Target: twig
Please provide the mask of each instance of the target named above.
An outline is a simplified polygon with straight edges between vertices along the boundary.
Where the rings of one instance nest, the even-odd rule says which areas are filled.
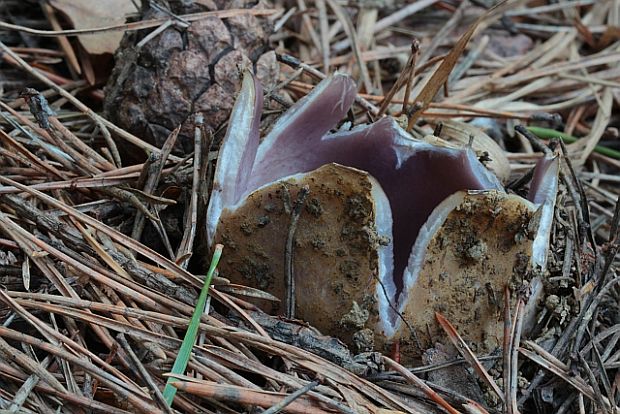
[[[329,5],[341,22],[346,33],[350,40],[352,47],[354,56],[357,62],[357,65],[360,71],[362,83],[364,85],[366,92],[371,92],[373,89],[370,81],[370,77],[368,73],[368,69],[364,61],[362,60],[360,46],[357,40],[357,35],[349,16],[335,0],[325,0]]]
[[[194,146],[194,157],[192,181],[191,194],[190,200],[185,213],[185,227],[183,236],[178,249],[175,261],[183,268],[187,268],[188,264],[193,252],[193,245],[196,233],[198,214],[198,192],[200,185],[200,173],[204,158],[200,155],[205,151],[205,142],[203,134],[204,118],[202,114],[198,113],[195,117]]]
[[[448,336],[450,340],[460,353],[470,364],[474,370],[479,376],[482,381],[497,395],[504,404],[506,403],[503,393],[493,379],[482,365],[451,323],[442,315],[437,312],[435,314],[437,320]]]
[[[506,411],[510,414],[512,405],[510,396],[511,396],[510,386],[511,382],[510,370],[513,345],[512,324],[512,320],[510,308],[510,300],[511,296],[509,287],[505,285],[504,292],[504,309],[503,352],[503,366],[502,364],[503,371],[504,393],[506,403]]]
[[[400,374],[410,383],[416,386],[422,390],[428,398],[435,402],[451,414],[458,414],[460,413],[443,398],[434,391],[424,382],[401,365],[384,355],[382,358],[386,366],[396,371]]]
[[[407,106],[409,101],[412,85],[413,87],[413,80],[415,76],[415,72],[416,62],[419,52],[420,48],[419,41],[415,38],[412,43],[411,58],[411,62],[409,72],[406,83],[405,94],[403,98],[402,112],[407,114]]]
[[[167,405],[159,388],[153,380],[151,376],[137,356],[126,339],[123,333],[118,333],[117,339],[126,352],[130,359],[133,363],[139,374],[146,383],[149,388],[154,395],[157,402],[160,408],[167,413],[172,414],[172,409]]]
[[[511,348],[508,390],[509,390],[509,397],[506,401],[508,409],[508,413],[513,414],[519,414],[517,403],[517,393],[518,385],[517,381],[518,371],[518,353],[521,335],[524,312],[524,305],[523,301],[520,297],[517,303],[517,307],[515,315],[515,319],[513,322],[513,331],[511,341]]]
[[[263,414],[275,414],[279,412],[294,401],[300,397],[313,389],[319,385],[318,381],[313,381],[288,396],[275,405],[264,411]]]
[[[135,31],[159,26],[171,18],[169,17],[164,17],[131,23],[87,29],[57,30],[52,31],[35,29],[0,21],[0,28],[7,30],[18,31],[34,35],[45,37],[90,35],[110,31]],[[229,9],[224,10],[196,13],[178,16],[189,22],[201,20],[215,17],[220,18],[227,18],[244,15],[265,16],[277,13],[278,9]]]
[[[304,185],[299,191],[295,202],[291,209],[291,220],[286,241],[285,254],[285,273],[286,281],[285,285],[286,293],[286,299],[285,303],[286,309],[286,316],[291,319],[295,317],[295,284],[293,258],[294,248],[294,238],[299,218],[301,214],[302,208],[310,191],[308,186]]]

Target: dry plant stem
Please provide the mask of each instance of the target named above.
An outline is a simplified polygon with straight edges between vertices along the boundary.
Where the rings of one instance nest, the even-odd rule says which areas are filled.
[[[94,189],[104,187],[116,186],[122,184],[126,184],[134,180],[132,178],[120,179],[105,179],[88,178],[84,179],[77,179],[68,181],[54,182],[45,182],[38,184],[33,184],[28,187],[44,191],[51,190],[68,189],[72,190],[79,189]],[[0,194],[12,194],[21,192],[19,189],[8,186],[2,186],[0,189]]]
[[[525,9],[520,9],[510,10],[505,13],[508,17],[521,16],[535,16],[544,13],[571,8],[581,7],[593,4],[597,2],[597,0],[577,0],[572,2],[564,3],[551,4],[542,6],[534,7],[529,7]]]
[[[436,312],[435,315],[437,320],[445,332],[462,357],[466,359],[480,378],[498,397],[505,405],[504,395],[495,382],[456,330],[454,326],[444,317],[440,314]]]
[[[565,364],[558,360],[533,341],[526,341],[525,346],[531,349],[521,348],[518,350],[524,355],[542,367],[552,372],[569,384],[582,394],[594,402],[599,401],[593,389],[584,379],[577,375]],[[609,401],[604,401],[603,409],[609,408]]]
[[[465,11],[470,6],[468,0],[463,0],[460,4],[456,11],[452,14],[450,18],[441,28],[438,33],[434,34],[429,45],[425,47],[419,59],[420,63],[423,64],[430,58],[436,49],[459,24],[459,22],[462,18]]]
[[[517,302],[517,308],[515,314],[515,318],[513,322],[513,329],[511,337],[510,362],[509,374],[508,391],[509,389],[508,398],[506,401],[506,405],[509,414],[519,414],[517,399],[518,379],[518,352],[522,329],[524,310],[524,305],[523,301],[520,297]]]
[[[154,396],[161,410],[169,414],[173,413],[172,409],[167,405],[157,385],[151,376],[133,350],[123,334],[119,333],[117,336],[117,340],[125,350],[133,364],[133,367],[138,371],[139,375],[145,382]]]
[[[505,0],[494,6],[476,20],[460,38],[433,74],[417,96],[414,105],[418,106],[411,115],[408,120],[407,131],[411,131],[416,122],[424,111],[429,107],[430,103],[444,83],[448,80],[449,75],[456,64],[458,59],[461,55],[477,28],[485,19],[504,5],[507,1]]]
[[[78,295],[58,271],[50,262],[47,256],[41,257],[36,255],[34,251],[41,250],[48,252],[51,248],[32,236],[21,228],[5,217],[4,213],[0,213],[0,224],[5,232],[12,235],[15,240],[21,245],[22,250],[29,253],[29,257],[58,289],[63,295],[77,299]],[[58,334],[37,318],[29,314],[22,308],[11,300],[1,291],[0,296],[7,305],[11,306],[14,311],[18,313],[44,335],[54,338],[56,341],[60,341],[82,352],[86,351],[88,353],[84,347],[76,342]],[[109,349],[113,348],[114,341],[108,331],[96,325],[91,325],[92,329],[99,338]],[[120,362],[127,366],[125,356],[121,355]],[[92,358],[102,364],[104,363],[96,356],[91,355]],[[115,370],[119,376],[123,377],[121,373]]]
[[[10,360],[22,367],[25,371],[37,376],[53,388],[61,392],[67,392],[66,388],[48,371],[43,366],[36,362],[25,354],[12,346],[1,337],[0,338],[0,353],[2,353],[7,361]]]
[[[140,211],[151,220],[156,223],[159,222],[159,219],[151,213],[145,205],[133,194],[129,191],[125,189],[114,187],[104,188],[103,187],[102,192],[110,194],[114,198],[132,204],[136,209],[136,210]]]
[[[57,41],[67,61],[69,68],[74,76],[83,74],[74,50],[66,36],[58,36]],[[41,3],[41,8],[48,20],[52,28],[56,31],[61,31],[62,28],[55,14],[55,11],[49,3]]]
[[[157,160],[152,163],[152,168],[143,168],[143,172],[146,176],[142,185],[137,184],[137,188],[141,188],[144,193],[148,195],[153,194],[159,181],[165,165],[177,139],[181,127],[179,126],[170,133],[162,147],[161,153],[153,152],[149,155],[149,159],[157,154]],[[135,240],[140,240],[145,223],[144,216],[141,211],[137,210],[131,237]],[[173,251],[169,240],[165,231],[162,231],[161,221],[157,219],[157,223],[154,223],[170,257],[174,257]],[[138,182],[142,182],[142,174]]]
[[[43,161],[31,152],[25,147],[4,131],[5,130],[0,129],[0,141],[4,141],[8,146],[13,148],[15,152],[22,155],[34,165],[43,170],[47,172],[48,174],[61,179],[66,179],[66,176],[48,163]]]
[[[56,144],[75,159],[76,158],[79,160],[83,159],[82,153],[91,159],[86,160],[87,162],[95,164],[93,170],[97,169],[110,170],[115,168],[115,166],[79,139],[60,122],[56,116],[45,114],[51,127],[40,125],[43,128],[49,133],[51,137],[55,138]],[[70,142],[78,150],[82,152],[80,153],[76,152],[73,148],[70,148],[68,144]],[[99,126],[103,133],[107,132],[106,128],[98,123]],[[62,137],[55,137],[56,132],[60,133]],[[32,112],[36,119],[39,114]],[[68,142],[67,144],[64,143],[64,139]],[[33,100],[33,97],[28,98]],[[59,140],[63,142],[58,143]],[[96,118],[94,121],[97,122]]]
[[[14,397],[11,403],[7,409],[8,414],[18,413],[20,409],[22,409],[24,404],[28,398],[29,394],[33,392],[40,379],[36,374],[31,374],[24,382],[18,391],[14,395]],[[51,360],[50,356],[46,356],[39,364],[42,370],[46,370],[50,364]]]
[[[117,168],[112,164],[78,138],[70,131],[54,116],[50,116],[48,119],[54,130],[58,131],[64,139],[73,145],[76,149],[80,151],[80,155],[84,154],[89,162],[94,163],[97,169],[108,170]],[[52,132],[51,128],[48,132]]]
[[[592,369],[583,355],[580,352],[578,355],[580,364],[582,365],[584,370],[587,374],[589,381],[594,390],[597,397],[599,406],[604,407],[606,403],[601,389]],[[593,352],[600,367],[603,368],[601,373],[600,373],[602,381],[601,381],[605,390],[606,397],[606,401],[613,401],[613,395],[611,391],[611,387],[608,376],[600,359],[600,354],[597,348],[593,346]]]
[[[550,351],[551,355],[557,356],[563,353],[568,345],[569,340],[573,338],[577,324],[577,320],[573,319],[564,331],[562,335]],[[528,397],[541,383],[545,377],[545,372],[541,369],[536,374],[521,397],[518,402],[519,405],[522,405]]]
[[[335,0],[325,0],[333,11],[342,24],[345,32],[349,38],[351,43],[355,59],[360,72],[362,84],[367,92],[371,92],[373,89],[365,62],[362,60],[360,46],[357,40],[357,35],[349,16]]]
[[[91,232],[74,219],[70,219],[80,231],[83,236],[98,254],[104,262],[113,269],[116,273],[129,280],[133,280],[129,274],[118,264],[114,260],[111,256],[98,242],[90,233]],[[108,290],[105,294],[98,289],[96,285],[91,283],[92,288],[101,301],[112,303],[120,305],[127,306],[121,300],[119,296],[112,290]],[[122,317],[118,315],[117,320],[130,324],[138,328],[143,328],[146,326],[139,319]],[[151,352],[155,357],[164,358],[163,351],[156,345],[151,342],[144,344]],[[132,306],[136,306],[134,301],[130,301]],[[153,325],[147,324],[151,329]]]
[[[416,376],[410,372],[400,364],[383,355],[382,359],[387,367],[394,370],[403,376],[410,384],[414,385],[422,390],[428,398],[435,402],[451,414],[459,414],[459,412],[421,380]]]
[[[593,234],[591,230],[590,216],[589,207],[587,202],[587,198],[573,167],[568,151],[563,141],[558,140],[564,156],[563,158],[569,170],[571,176],[572,182],[565,180],[570,189],[574,189],[570,192],[573,193],[576,187],[579,197],[574,200],[579,212],[579,218],[578,228],[581,234],[585,233],[585,236],[590,243],[590,246],[596,258],[597,249]]]
[[[467,55],[453,70],[448,79],[448,84],[454,85],[457,81],[461,79],[466,72],[475,64],[480,55],[485,49],[490,41],[490,37],[488,35],[484,35],[474,49],[470,51]]]
[[[391,391],[395,391],[399,395],[413,397],[417,399],[421,399],[423,403],[414,403],[417,401],[405,399],[408,405],[412,408],[414,413],[442,413],[446,411],[431,404],[432,400],[430,400],[425,392],[417,387],[412,387],[409,383],[403,384],[395,381],[400,381],[400,378],[396,377],[391,381],[381,381],[379,384],[381,387]],[[428,381],[422,381],[434,391],[443,397],[452,405],[463,405],[469,403],[473,403],[473,401],[445,387],[439,386]]]
[[[417,52],[415,48],[415,40],[412,44],[408,60],[393,86],[380,102],[379,112],[375,115],[379,117],[383,116],[386,112],[390,104],[393,104],[392,100],[405,83],[405,81],[409,81],[415,72],[415,61]],[[402,103],[404,108],[409,100],[403,99]]]
[[[35,196],[47,204],[59,209],[77,218],[82,222],[107,235],[117,242],[129,248],[134,250],[158,264],[164,268],[173,271],[179,278],[196,287],[200,286],[201,280],[182,269],[172,262],[159,254],[131,239],[111,228],[102,224],[98,221],[89,216],[62,203],[52,197],[7,178],[0,176],[0,182],[14,186],[30,194]],[[71,260],[79,269],[83,269],[82,264],[55,249],[54,254],[59,255],[66,260]],[[212,295],[217,299],[223,299],[226,295],[221,295],[218,291],[212,289]],[[192,312],[189,307],[176,305],[177,308],[182,309],[184,313]],[[99,274],[85,271],[85,274],[90,274],[95,277]],[[102,281],[113,283],[110,279],[104,277]],[[170,301],[168,307],[176,302]],[[36,244],[41,241],[34,239]],[[151,306],[157,306],[154,301]],[[158,300],[165,300],[164,296]]]
[[[279,403],[271,407],[263,412],[263,414],[275,414],[283,410],[283,409],[294,401],[318,386],[319,383],[317,381],[313,381],[291,394],[285,398]]]
[[[511,412],[511,408],[512,406],[510,398],[510,372],[512,352],[513,347],[512,322],[510,307],[510,300],[511,296],[509,287],[505,285],[504,292],[504,315],[503,362],[502,366],[503,370],[504,397],[507,402],[506,408],[507,414],[516,414]]]
[[[51,253],[80,271],[102,284],[138,301],[144,305],[152,309],[164,309],[165,307],[177,309],[183,313],[191,313],[191,307],[186,305],[182,306],[177,302],[170,300],[165,296],[154,294],[151,291],[99,266],[93,266],[91,262],[83,265],[84,257],[77,256],[69,251],[65,254],[37,239],[25,232],[26,237],[30,236],[29,240],[45,251]],[[107,336],[103,335],[102,342],[110,347],[112,346],[112,342],[108,340]],[[53,274],[54,280],[58,280],[59,275]],[[56,284],[63,288],[62,281]],[[39,258],[35,256],[33,259],[36,263]],[[92,328],[97,332],[99,332],[96,326]],[[89,263],[92,268],[87,268]],[[55,271],[55,267],[50,269]],[[77,295],[72,296],[77,299]]]
[[[309,16],[307,12],[307,8],[304,0],[297,0],[297,4],[299,8],[302,18],[303,30],[309,35],[312,42],[317,50],[321,50],[321,42],[314,28]]]
[[[169,27],[175,25],[172,20],[168,20],[162,24],[152,31],[136,44],[136,49],[140,49],[146,45],[150,41],[164,31]],[[184,30],[188,28],[186,27],[184,29],[178,28]]]
[[[409,72],[406,83],[405,94],[403,98],[402,112],[407,114],[407,106],[409,101],[412,85],[413,87],[413,80],[415,76],[415,71],[416,63],[418,55],[420,49],[418,40],[414,39],[412,44],[411,57],[411,62]]]
[[[267,377],[294,389],[303,387],[308,384],[306,381],[295,377],[289,376],[264,365],[259,362],[249,358],[244,355],[239,356],[233,352],[217,347],[212,346],[204,348],[206,352],[210,358],[214,358],[233,369],[242,369],[248,372]],[[338,397],[339,395],[330,388],[318,386],[317,392],[323,393],[331,397]],[[321,394],[309,393],[314,396]],[[328,398],[325,395],[322,399]]]
[[[405,46],[395,47],[390,47],[378,46],[373,50],[366,50],[361,52],[361,57],[365,62],[372,63],[376,63],[379,61],[396,57],[403,53],[407,53],[410,51],[410,47]],[[347,55],[343,56],[337,56],[330,59],[329,62],[330,66],[339,66],[350,62],[350,57]],[[321,63],[313,61],[308,63],[315,66]],[[377,76],[381,74],[377,73],[374,75]]]
[[[524,136],[529,141],[532,146],[534,150],[544,152],[542,153],[546,155],[551,153],[550,148],[541,140],[537,136],[532,133],[525,127],[521,125],[515,125],[514,130]]]
[[[202,114],[195,115],[194,148],[193,176],[190,201],[185,213],[186,220],[184,233],[177,252],[175,261],[181,267],[186,269],[193,252],[193,246],[196,235],[198,216],[198,192],[200,185],[200,172],[204,161],[201,155],[204,151],[205,147],[205,140],[202,131],[203,131],[204,119]]]
[[[373,28],[373,32],[376,33],[380,32],[410,16],[438,2],[440,0],[420,0],[399,9],[394,13],[383,18],[378,21]],[[350,37],[332,45],[332,50],[335,52],[340,52],[347,48],[350,44]]]
[[[73,393],[65,392],[67,393],[60,392],[48,386],[40,381],[35,385],[35,389],[43,394],[58,398],[62,401],[77,405],[85,409],[89,409],[110,414],[130,414],[129,412],[92,399],[92,397],[83,397]],[[24,373],[0,362],[0,372],[7,374],[22,381],[26,380]],[[21,413],[34,413],[34,411],[29,411],[22,407]],[[41,407],[42,403],[34,406]],[[50,410],[45,412],[55,412]]]
[[[191,394],[208,398],[214,400],[241,404],[250,406],[255,405],[261,407],[269,407],[276,404],[282,400],[282,395],[263,391],[252,390],[242,387],[222,384],[218,384],[213,382],[196,382],[192,379],[187,379],[184,381],[176,381],[172,384],[179,389]],[[308,398],[301,398],[293,402],[284,409],[284,412],[295,414],[315,413],[320,414],[328,414],[329,412],[322,409],[315,403]],[[184,379],[186,377],[178,377]]]
[[[239,331],[233,332],[222,329],[209,328],[209,331],[214,335],[223,336],[235,341],[243,341],[247,345],[272,354],[294,359],[301,367],[319,372],[325,376],[333,376],[340,379],[345,383],[350,384],[361,391],[370,398],[386,406],[406,412],[412,412],[409,408],[398,399],[384,390],[347,371],[342,369],[312,353],[287,344],[275,341],[268,337],[262,337],[252,333]]]
[[[110,31],[135,31],[159,26],[171,18],[169,17],[156,18],[158,19],[145,20],[137,22],[96,28],[88,29],[79,29],[52,31],[46,30],[39,30],[17,25],[10,24],[5,22],[0,22],[0,28],[27,33],[38,36],[46,37],[69,36],[87,35]],[[250,15],[255,16],[268,16],[279,11],[276,9],[229,9],[183,15],[177,16],[187,22],[191,22],[216,17],[223,19],[238,16]]]
[[[319,14],[320,42],[320,49],[322,57],[323,65],[323,73],[328,74],[330,73],[329,60],[330,56],[329,33],[329,23],[327,17],[327,11],[326,7],[325,0],[317,0],[315,1]]]
[[[286,303],[286,317],[290,319],[295,318],[295,284],[293,260],[294,250],[294,242],[295,234],[299,218],[301,214],[305,201],[309,194],[309,188],[306,184],[299,191],[295,202],[291,209],[291,218],[286,243],[285,251]]]
[[[156,169],[156,162],[161,159],[161,155],[158,153],[151,153],[142,165],[142,168],[139,176],[135,184],[135,188],[142,188],[144,193],[148,193],[150,191],[146,188],[147,179],[155,174]],[[143,228],[143,224],[139,224],[139,222],[144,220],[138,220],[138,215],[141,215],[141,213],[137,213],[134,220],[134,224],[131,236],[133,239],[140,240],[141,235]]]
[[[112,160],[113,160],[116,167],[122,167],[122,162],[119,150],[110,132],[108,127],[102,122],[101,118],[95,118],[94,121],[98,128],[100,129],[106,143],[110,152]]]

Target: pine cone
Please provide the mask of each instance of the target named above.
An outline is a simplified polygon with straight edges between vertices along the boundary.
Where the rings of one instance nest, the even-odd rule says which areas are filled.
[[[186,31],[171,26],[141,47],[135,46],[154,29],[127,33],[115,55],[116,65],[106,87],[104,110],[108,119],[137,136],[160,148],[173,129],[182,124],[182,129],[173,152],[183,155],[193,151],[193,113],[203,113],[207,130],[214,131],[227,120],[241,81],[240,69],[253,64],[259,78],[267,85],[272,85],[277,80],[278,68],[274,52],[268,50],[268,39],[273,29],[265,16],[241,15],[225,19],[211,17],[193,22]],[[269,8],[266,3],[247,0],[225,1],[201,1],[173,0],[168,2],[171,12],[178,15],[229,8]],[[143,13],[143,19],[148,19],[167,16],[162,12],[150,8]]]

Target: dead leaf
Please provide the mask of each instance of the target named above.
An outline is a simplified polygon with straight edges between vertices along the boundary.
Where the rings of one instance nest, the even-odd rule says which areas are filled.
[[[125,23],[127,15],[138,11],[132,1],[122,0],[50,0],[50,4],[58,11],[65,15],[75,29],[87,29]],[[123,31],[117,30],[78,36],[80,43],[89,54],[95,54],[114,53],[120,43],[121,39],[123,35]]]

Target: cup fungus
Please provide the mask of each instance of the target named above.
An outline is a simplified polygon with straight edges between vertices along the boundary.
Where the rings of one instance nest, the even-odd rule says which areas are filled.
[[[330,132],[346,114],[354,101],[356,90],[353,80],[339,73],[325,79],[281,116],[266,137],[260,142],[259,126],[262,107],[262,89],[253,76],[246,72],[219,155],[207,217],[208,241],[222,243],[228,247],[220,272],[230,280],[266,290],[285,299],[286,255],[293,253],[296,316],[362,350],[375,346],[379,348],[394,340],[414,343],[417,351],[433,343],[435,333],[434,311],[441,311],[461,330],[464,337],[489,349],[501,343],[501,306],[504,286],[524,274],[527,269],[544,267],[557,185],[558,159],[549,156],[538,163],[528,199],[506,194],[498,178],[479,161],[470,146],[436,145],[436,140],[415,140],[389,117],[346,131]],[[309,194],[299,215],[292,252],[286,252],[286,242],[290,235],[291,209],[303,187]]]

